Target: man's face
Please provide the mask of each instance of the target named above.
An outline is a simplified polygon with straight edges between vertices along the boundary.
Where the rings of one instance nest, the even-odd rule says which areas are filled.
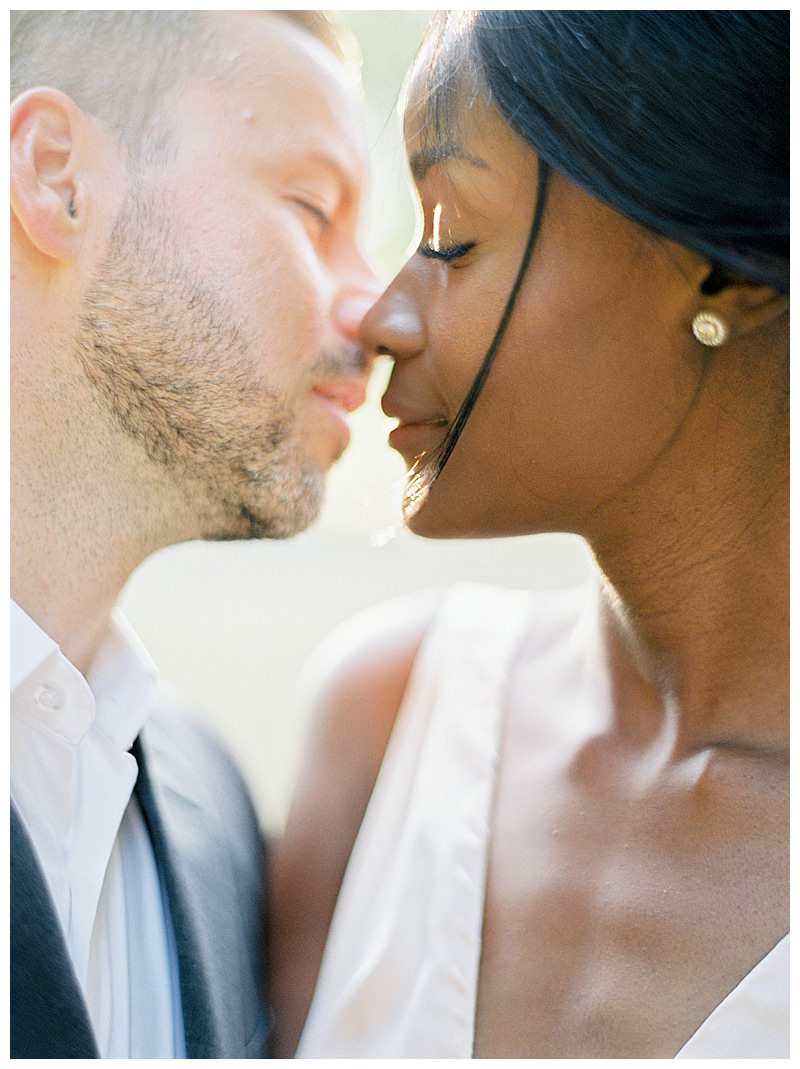
[[[217,15],[230,48],[231,77],[198,81],[171,102],[167,118],[176,143],[166,162],[135,168],[125,203],[117,220],[107,254],[84,301],[78,338],[81,362],[104,404],[162,472],[166,470],[197,525],[190,538],[286,537],[307,526],[319,512],[327,469],[346,447],[348,435],[343,413],[363,401],[367,364],[356,338],[361,316],[375,296],[375,280],[355,244],[364,162],[355,114],[335,58],[311,36],[276,15]]]

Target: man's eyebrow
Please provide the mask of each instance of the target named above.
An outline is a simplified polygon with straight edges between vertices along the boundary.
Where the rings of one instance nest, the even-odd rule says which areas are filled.
[[[409,164],[412,175],[415,181],[420,181],[431,168],[437,163],[448,160],[458,160],[485,169],[489,169],[487,162],[481,158],[469,153],[454,142],[443,142],[420,150],[410,158]]]

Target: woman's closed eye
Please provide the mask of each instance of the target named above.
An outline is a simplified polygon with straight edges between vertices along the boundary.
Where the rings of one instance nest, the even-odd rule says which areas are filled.
[[[444,246],[427,242],[419,246],[418,250],[418,254],[426,258],[448,262],[459,259],[466,255],[469,251],[475,247],[474,242]]]
[[[442,241],[443,233],[442,221],[443,205],[441,200],[434,208],[432,216],[432,229],[430,239],[422,242],[418,249],[419,254],[426,258],[449,262],[462,258],[475,246],[474,242],[463,243],[451,242],[447,244]]]

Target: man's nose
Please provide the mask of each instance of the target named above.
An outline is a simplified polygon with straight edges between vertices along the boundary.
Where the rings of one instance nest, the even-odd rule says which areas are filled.
[[[361,345],[360,332],[362,321],[382,292],[383,287],[376,271],[364,260],[356,275],[351,277],[341,289],[334,305],[333,316],[336,327],[345,337]]]

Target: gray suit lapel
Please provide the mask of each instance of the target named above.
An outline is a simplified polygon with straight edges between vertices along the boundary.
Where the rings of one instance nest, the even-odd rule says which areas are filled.
[[[244,922],[249,903],[240,900],[236,869],[230,859],[233,822],[217,808],[224,805],[225,793],[207,794],[205,776],[213,773],[203,766],[203,753],[192,751],[192,737],[174,737],[151,720],[132,749],[140,768],[136,790],[150,830],[156,857],[165,881],[176,937],[187,1052],[188,1058],[241,1057],[263,1056],[266,1037],[266,1014],[258,1001],[254,1006],[255,984],[248,965],[253,956]]]
[[[12,805],[11,814],[10,845],[11,1049],[11,1058],[98,1058],[99,1054],[84,1001],[49,893],[28,835],[16,810]]]
[[[208,986],[209,979],[204,965],[202,920],[194,904],[193,875],[191,858],[184,857],[183,828],[191,819],[183,800],[168,787],[153,780],[149,768],[150,759],[138,738],[132,749],[139,767],[136,789],[149,829],[158,865],[166,887],[176,939],[187,1058],[218,1058],[219,1041],[215,1027],[212,998]],[[192,828],[189,834],[197,834]]]

